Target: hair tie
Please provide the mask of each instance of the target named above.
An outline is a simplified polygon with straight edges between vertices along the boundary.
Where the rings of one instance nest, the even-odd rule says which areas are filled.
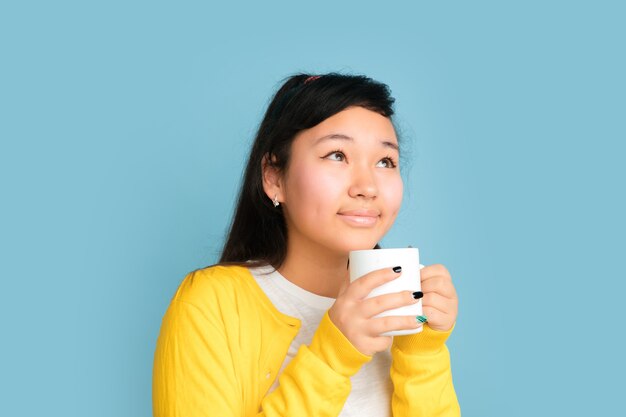
[[[305,79],[304,84],[306,84],[315,80],[321,77],[319,75],[315,75],[313,76],[309,76],[309,77]]]

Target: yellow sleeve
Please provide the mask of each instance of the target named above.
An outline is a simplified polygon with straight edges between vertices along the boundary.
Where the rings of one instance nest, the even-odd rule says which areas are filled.
[[[173,300],[164,317],[155,353],[153,376],[153,416],[158,417],[184,417],[241,416],[241,398],[237,398],[237,393],[241,392],[237,382],[225,335],[218,324],[194,305],[178,300]]]
[[[260,417],[305,416],[336,417],[340,412],[351,390],[350,379],[370,357],[359,353],[333,324],[326,314],[320,324],[310,346],[302,346],[294,358],[279,377],[279,387],[264,398],[254,408],[245,406],[239,379],[254,377],[243,370],[236,371],[238,358],[232,357],[219,310],[212,312],[203,311],[192,304],[174,299],[164,318],[155,354],[153,381],[153,413],[155,417],[205,417],[213,416],[228,417],[235,416],[239,417],[256,415]]]
[[[391,376],[394,387],[392,399],[392,409],[394,417],[445,417],[460,416],[460,409],[454,388],[452,378],[449,352],[445,344],[454,327],[446,332],[435,331],[425,324],[422,332],[412,335],[394,337],[391,353],[392,357]]]
[[[279,377],[279,387],[262,401],[262,406],[266,416],[308,416],[335,417],[339,415],[351,390],[350,376],[356,374],[363,364],[369,362],[372,358],[358,351],[332,322],[326,312],[309,346],[301,346],[297,354]]]

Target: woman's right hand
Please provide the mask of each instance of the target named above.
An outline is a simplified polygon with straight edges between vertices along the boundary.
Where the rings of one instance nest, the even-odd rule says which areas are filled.
[[[391,336],[380,336],[389,331],[399,330],[416,329],[422,325],[412,316],[390,316],[375,318],[375,316],[387,310],[418,303],[420,299],[414,299],[412,291],[405,291],[382,295],[366,299],[368,295],[373,289],[393,280],[400,276],[401,271],[395,272],[393,268],[384,268],[364,275],[341,289],[335,302],[328,312],[330,319],[351,343],[357,349],[362,353],[369,356],[389,348],[393,340]]]

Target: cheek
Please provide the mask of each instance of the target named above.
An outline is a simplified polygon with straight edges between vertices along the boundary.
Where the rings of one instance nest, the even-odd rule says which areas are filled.
[[[287,185],[288,189],[288,194],[291,199],[289,203],[293,207],[300,207],[310,213],[330,204],[337,201],[341,192],[340,180],[339,182],[336,176],[323,170],[317,170],[303,164],[299,170],[291,172],[291,175]]]
[[[387,207],[390,213],[394,218],[398,213],[400,209],[403,197],[403,183],[401,177],[398,176],[394,181],[389,181],[383,189],[385,199]]]

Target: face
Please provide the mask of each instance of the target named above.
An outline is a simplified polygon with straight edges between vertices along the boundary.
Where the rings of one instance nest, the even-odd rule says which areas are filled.
[[[351,250],[372,249],[393,224],[401,205],[403,186],[398,164],[399,160],[398,143],[393,126],[389,119],[375,112],[359,107],[350,107],[310,129],[300,132],[292,143],[291,156],[285,172],[277,175],[274,181],[265,181],[266,192],[270,198],[277,196],[285,216],[288,232],[289,249],[297,246],[311,250],[321,249],[345,255]]]

